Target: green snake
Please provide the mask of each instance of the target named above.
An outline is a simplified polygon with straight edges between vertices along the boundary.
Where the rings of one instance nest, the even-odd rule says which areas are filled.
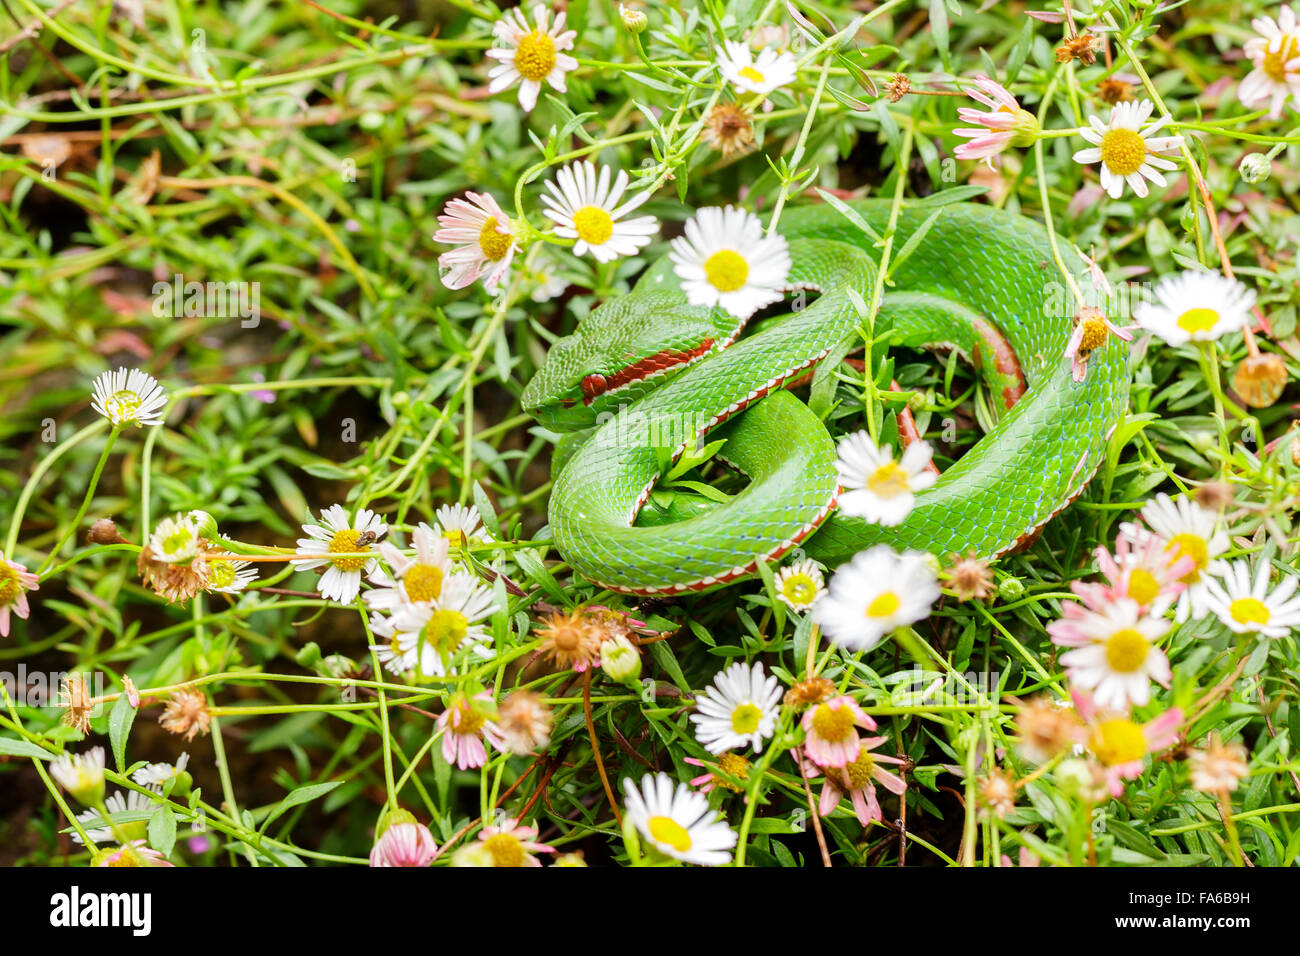
[[[787,318],[754,323],[756,332],[720,310],[689,306],[666,259],[652,266],[629,294],[608,301],[582,321],[573,335],[557,340],[521,397],[525,409],[549,430],[576,433],[557,447],[548,516],[555,547],[576,573],[607,589],[636,594],[669,594],[714,588],[746,576],[797,546],[830,568],[878,542],[945,555],[972,552],[991,559],[1029,541],[1048,520],[1079,495],[1105,456],[1107,440],[1125,412],[1129,385],[1128,350],[1113,336],[1090,354],[1084,381],[1074,381],[1066,352],[1073,328],[1074,296],[1066,296],[1047,230],[1033,220],[973,202],[938,207],[867,201],[847,204],[859,222],[825,205],[790,209],[779,224],[791,253],[790,289],[816,290],[816,301]],[[851,346],[861,344],[862,307],[876,280],[879,241],[894,212],[893,257],[877,321],[893,321],[892,345],[953,348],[972,361],[990,387],[1007,405],[990,431],[924,491],[903,523],[887,528],[836,513],[836,448],[823,420],[786,388],[830,355],[836,368]],[[678,514],[650,516],[646,501],[675,453],[696,445],[697,433],[726,440],[718,455],[750,479],[743,491],[719,504],[706,499]],[[1061,242],[1062,265],[1086,283],[1086,262],[1072,246]]]

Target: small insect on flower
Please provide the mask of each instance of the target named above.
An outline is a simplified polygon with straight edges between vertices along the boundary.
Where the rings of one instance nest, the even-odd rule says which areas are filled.
[[[737,318],[747,319],[756,311],[781,299],[791,263],[787,241],[779,234],[765,236],[759,217],[741,209],[729,206],[703,208],[685,224],[685,235],[673,240],[670,256],[683,291],[692,305],[722,308]]]
[[[1284,104],[1289,97],[1292,109],[1300,112],[1300,24],[1294,11],[1289,5],[1280,9],[1276,20],[1263,16],[1253,19],[1251,25],[1259,35],[1247,41],[1243,50],[1255,67],[1243,80],[1238,89],[1238,97],[1247,108],[1254,108],[1267,103],[1269,107],[1269,117],[1275,119],[1280,116]]]
[[[812,559],[802,559],[781,569],[774,577],[774,586],[779,600],[795,611],[806,611],[812,608],[825,593],[823,572]]]
[[[1184,496],[1175,501],[1162,492],[1152,501],[1147,503],[1140,513],[1148,526],[1163,540],[1166,554],[1171,564],[1183,556],[1192,558],[1192,567],[1180,578],[1187,586],[1178,596],[1175,617],[1178,622],[1206,616],[1210,612],[1208,602],[1207,576],[1223,574],[1226,565],[1219,558],[1229,547],[1228,535],[1220,526],[1218,514],[1202,507]],[[1120,525],[1120,532],[1132,536],[1139,533],[1141,527],[1129,521]]]
[[[1117,598],[1096,611],[1068,603],[1063,606],[1064,619],[1049,623],[1047,628],[1055,644],[1073,648],[1060,658],[1071,684],[1094,692],[1099,706],[1117,711],[1126,711],[1132,706],[1143,706],[1150,701],[1150,680],[1168,687],[1172,674],[1167,657],[1155,644],[1170,628],[1168,621],[1143,615],[1136,602],[1128,598]]]
[[[399,605],[391,619],[390,649],[395,649],[406,669],[416,667],[421,675],[442,677],[454,672],[457,659],[467,652],[482,660],[490,659],[496,653],[490,642],[483,621],[497,609],[493,592],[465,572],[453,572],[444,582],[439,597],[433,601]],[[389,669],[399,666],[394,662]]]
[[[629,778],[622,781],[628,819],[655,850],[676,860],[696,865],[724,865],[730,862],[738,837],[716,811],[710,809],[706,797],[683,783],[676,783],[665,773],[647,774],[642,777],[639,787]]]
[[[767,675],[761,663],[755,663],[752,668],[742,662],[736,662],[717,674],[713,682],[696,700],[696,713],[691,715],[697,740],[712,754],[749,746],[757,753],[762,752],[763,741],[774,734],[783,691],[776,677]]]
[[[354,521],[341,506],[336,504],[322,511],[320,524],[305,524],[301,526],[309,537],[298,539],[298,556],[291,562],[298,571],[327,567],[319,582],[321,597],[344,604],[351,604],[358,596],[363,574],[372,574],[378,566],[376,557],[364,556],[371,550],[371,544],[386,532],[387,526],[380,516],[367,509],[358,510]],[[330,558],[331,554],[349,555],[345,557]]]
[[[910,550],[899,554],[887,545],[878,545],[856,555],[850,563],[841,567],[831,579],[828,592],[814,608],[814,618],[831,642],[855,651],[871,649],[892,631],[928,617],[931,606],[941,595],[929,555]]]
[[[838,442],[836,468],[844,490],[837,502],[843,514],[887,526],[895,526],[903,521],[915,506],[915,493],[933,485],[938,476],[927,467],[932,459],[932,449],[927,441],[914,441],[906,447],[899,462],[895,462],[891,451],[883,446],[877,446],[865,430],[844,437]]]
[[[37,575],[28,571],[24,565],[0,557],[0,637],[8,637],[10,629],[10,617],[11,613],[21,619],[28,619],[30,612],[30,607],[27,592],[39,590]]]
[[[1140,725],[1124,714],[1102,711],[1087,691],[1073,690],[1071,694],[1077,711],[1085,723],[1083,742],[1086,748],[1102,765],[1107,785],[1112,796],[1118,797],[1123,794],[1123,781],[1135,779],[1141,775],[1146,755],[1166,748],[1176,743],[1184,715],[1181,709],[1173,708]]]
[[[820,773],[826,776],[819,799],[818,814],[826,818],[837,808],[845,794],[849,797],[859,823],[864,827],[884,818],[878,799],[875,784],[879,783],[896,796],[903,794],[908,787],[901,776],[885,769],[881,764],[904,765],[906,760],[873,751],[888,740],[884,737],[862,738],[857,757],[842,767],[823,767],[810,760],[805,762],[805,772],[810,776]]]
[[[801,725],[805,733],[805,752],[821,768],[841,768],[857,760],[862,746],[862,739],[857,732],[857,728],[873,731],[877,729],[875,721],[861,709],[851,697],[840,695],[811,707],[804,714]]]
[[[92,408],[115,426],[154,426],[163,424],[162,410],[167,400],[166,393],[152,376],[138,369],[128,369],[121,367],[114,371],[104,372],[95,379],[93,389]]]
[[[50,763],[49,770],[51,777],[80,802],[88,806],[96,805],[103,798],[104,784],[105,750],[101,747],[94,747],[80,754],[65,753]]]
[[[380,567],[367,578],[374,587],[364,593],[363,599],[370,608],[382,611],[394,612],[406,604],[429,604],[441,596],[445,580],[452,572],[452,564],[448,556],[450,540],[422,522],[414,529],[413,538],[416,554],[413,561],[388,542],[379,543],[378,551],[393,573],[392,578]]]
[[[1154,105],[1148,99],[1139,102],[1121,103],[1112,108],[1108,123],[1094,115],[1089,117],[1090,126],[1080,128],[1079,135],[1094,145],[1074,153],[1073,160],[1084,165],[1101,163],[1101,185],[1114,200],[1120,198],[1126,182],[1140,198],[1148,195],[1147,180],[1163,187],[1166,182],[1161,172],[1176,169],[1176,162],[1153,154],[1176,150],[1182,143],[1182,136],[1156,137],[1151,136],[1170,121],[1168,116],[1147,124]]]
[[[632,255],[649,243],[659,227],[654,216],[641,216],[624,220],[625,216],[646,202],[652,193],[645,189],[619,205],[631,181],[626,171],[619,170],[611,185],[611,167],[601,166],[598,173],[593,163],[582,161],[558,170],[555,182],[546,181],[545,186],[550,194],[541,196],[546,216],[556,223],[555,235],[576,240],[572,251],[579,256],[589,253],[598,262],[609,262],[619,257]]]
[[[1155,302],[1140,302],[1133,313],[1138,325],[1153,333],[1172,346],[1179,346],[1191,341],[1211,341],[1231,332],[1239,331],[1250,322],[1256,292],[1240,282],[1217,273],[1188,270],[1177,275],[1163,278],[1154,291]]]
[[[485,55],[499,62],[489,72],[489,93],[496,94],[519,82],[518,102],[524,111],[529,112],[535,107],[544,82],[558,93],[567,92],[565,74],[577,68],[577,60],[563,52],[573,48],[577,35],[576,30],[565,31],[566,12],[557,12],[554,24],[549,26],[550,11],[540,3],[534,9],[532,17],[537,26],[531,26],[519,6],[510,10],[494,25],[493,34],[505,46],[487,50]]]
[[[797,76],[797,62],[793,54],[766,47],[759,51],[756,59],[751,48],[745,44],[733,41],[724,41],[725,52],[719,56],[717,63],[719,69],[725,79],[740,90],[765,95],[794,82]]]
[[[436,721],[437,728],[442,734],[442,753],[445,760],[463,770],[481,767],[488,761],[485,740],[498,750],[504,751],[504,743],[494,722],[495,712],[492,696],[485,691],[471,698],[459,691],[453,695],[446,708]]]
[[[457,247],[440,255],[438,261],[443,284],[453,290],[465,288],[481,277],[488,293],[495,293],[508,270],[519,244],[509,218],[493,197],[485,193],[466,192],[466,199],[455,198],[449,201],[438,218],[440,228],[432,235],[435,242],[450,244]]]
[[[1112,334],[1126,342],[1132,341],[1133,336],[1127,329],[1117,326],[1109,320],[1101,310],[1090,306],[1083,306],[1074,317],[1074,330],[1067,346],[1066,357],[1072,364],[1072,377],[1075,382],[1085,381],[1088,360],[1092,353],[1106,344]]]
[[[1245,560],[1236,560],[1226,565],[1221,572],[1222,582],[1211,578],[1206,580],[1208,607],[1222,623],[1235,633],[1256,633],[1269,638],[1284,638],[1300,625],[1300,597],[1293,597],[1300,580],[1294,573],[1284,575],[1280,584],[1270,593],[1271,566],[1267,560],[1259,560],[1252,582],[1250,563]]]
[[[953,129],[954,135],[971,140],[959,145],[954,152],[957,159],[975,160],[984,159],[991,168],[991,158],[1009,148],[1032,146],[1042,132],[1037,117],[1022,108],[1014,96],[997,82],[984,75],[978,75],[975,80],[974,87],[964,90],[972,99],[986,107],[987,111],[966,107],[958,108],[960,120],[976,126]]]
[[[752,117],[743,107],[733,102],[724,102],[715,105],[711,110],[700,133],[701,140],[707,145],[721,153],[724,158],[736,153],[743,153],[753,145],[755,139]]]
[[[555,853],[554,847],[535,841],[539,831],[536,827],[522,826],[516,818],[503,817],[496,824],[484,826],[478,836],[481,848],[491,857],[491,867],[517,868],[522,867],[538,867],[542,865],[535,853]]]
[[[429,865],[438,851],[432,835],[426,826],[417,822],[397,822],[388,826],[373,846],[369,856],[369,867],[424,867]]]

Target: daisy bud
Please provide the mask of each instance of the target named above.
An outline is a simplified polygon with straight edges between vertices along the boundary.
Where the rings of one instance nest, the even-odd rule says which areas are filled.
[[[207,511],[197,510],[192,510],[187,517],[193,523],[201,537],[208,539],[214,539],[218,533],[217,524],[214,518]]]
[[[554,867],[587,867],[582,851],[575,851],[573,852],[561,854],[555,858],[551,865]]]
[[[628,7],[620,3],[619,8],[619,14],[625,29],[634,34],[639,34],[645,31],[648,25],[648,18],[645,12],[639,9]]]
[[[417,818],[410,812],[399,807],[387,807],[379,816],[375,830],[375,841],[379,841],[391,825],[402,823],[414,824],[418,822]]]
[[[641,671],[641,662],[639,650],[625,636],[619,636],[602,644],[600,655],[601,659],[601,668],[610,679],[619,683],[636,686]]]
[[[109,545],[111,544],[126,543],[120,534],[114,521],[108,518],[101,518],[94,522],[88,534],[88,541],[93,544]]]
[[[300,649],[295,658],[296,662],[301,666],[305,668],[315,668],[322,658],[321,650],[319,646],[316,642],[309,642]]]
[[[1025,592],[1024,584],[1017,577],[1007,576],[998,584],[997,589],[998,596],[1001,600],[1008,601],[1013,601],[1023,596]]]
[[[1253,185],[1265,182],[1270,178],[1272,170],[1272,163],[1264,153],[1252,153],[1243,158],[1237,168],[1243,182]]]
[[[1289,377],[1285,363],[1279,356],[1271,353],[1261,353],[1244,359],[1233,372],[1233,388],[1249,406],[1257,408],[1271,407],[1280,397]]]
[[[77,800],[87,806],[93,806],[103,802],[105,753],[102,747],[95,747],[81,754],[65,754],[51,763],[49,770],[52,777]]]

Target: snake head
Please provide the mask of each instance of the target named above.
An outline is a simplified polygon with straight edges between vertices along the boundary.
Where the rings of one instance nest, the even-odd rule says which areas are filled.
[[[545,361],[520,397],[524,409],[544,426],[558,432],[579,429],[597,424],[602,414],[615,412],[658,387],[700,357],[731,342],[740,331],[741,322],[719,310],[689,306],[680,292],[634,292],[608,302],[590,314],[571,335],[555,341]]]

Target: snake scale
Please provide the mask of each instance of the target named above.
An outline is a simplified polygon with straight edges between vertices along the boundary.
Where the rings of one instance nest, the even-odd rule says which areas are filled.
[[[880,307],[895,329],[894,345],[954,348],[970,359],[1009,406],[989,432],[917,497],[916,507],[899,526],[882,527],[836,513],[835,445],[822,420],[781,384],[795,381],[829,354],[838,358],[859,338],[860,306],[876,281],[876,242],[859,226],[826,205],[789,209],[779,225],[792,254],[789,287],[819,292],[812,304],[781,321],[764,322],[742,337],[742,324],[715,310],[689,306],[666,259],[652,266],[629,294],[607,301],[554,346],[523,394],[524,407],[547,428],[578,433],[557,450],[548,518],[557,550],[575,571],[600,586],[634,594],[666,594],[709,589],[741,578],[797,545],[831,568],[877,542],[945,555],[973,550],[986,558],[1005,553],[1026,540],[1080,493],[1101,462],[1110,434],[1125,412],[1129,385],[1128,351],[1114,338],[1091,354],[1084,381],[1074,382],[1066,352],[1073,324],[1060,306],[1060,276],[1045,227],[1030,219],[973,202],[945,205],[916,242],[908,243],[935,211],[919,203],[898,209],[893,249],[898,251]],[[669,460],[664,448],[695,444],[697,430],[726,440],[719,455],[750,478],[747,487],[724,503],[706,505],[679,521],[647,524],[639,514]],[[877,235],[886,232],[893,208],[883,200],[848,204]],[[1061,244],[1065,267],[1082,278],[1087,264],[1072,246]]]

